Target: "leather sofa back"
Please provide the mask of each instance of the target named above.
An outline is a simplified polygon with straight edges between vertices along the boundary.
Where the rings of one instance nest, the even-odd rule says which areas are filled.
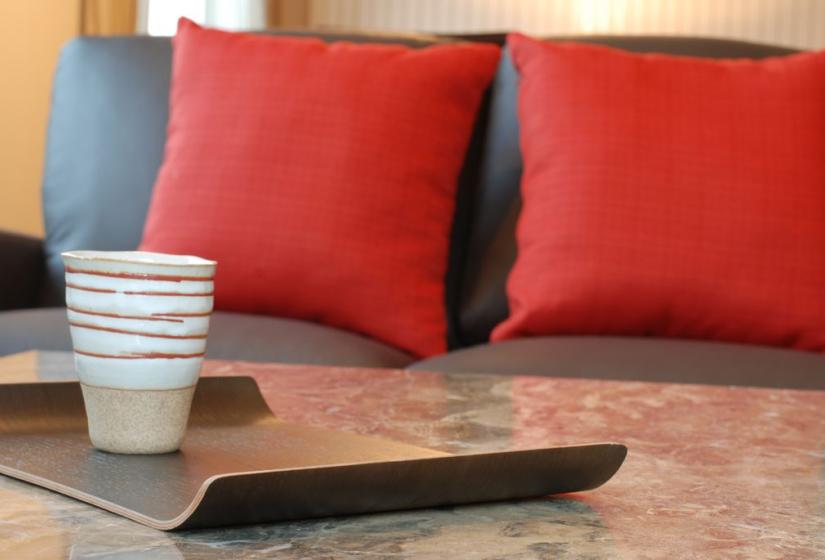
[[[157,170],[162,160],[168,114],[168,96],[172,49],[168,38],[136,37],[78,38],[64,47],[54,79],[43,185],[43,200],[46,231],[47,286],[43,298],[43,305],[63,304],[63,268],[59,253],[71,249],[132,250],[139,243]],[[521,169],[516,112],[517,76],[505,52],[495,82],[480,112],[461,175],[446,286],[451,348],[486,341],[492,327],[507,315],[505,281],[516,255],[514,232],[520,204],[519,189]],[[791,53],[787,49],[730,41],[682,38],[631,37],[576,37],[576,41],[590,41],[635,51],[718,57],[760,57]],[[359,33],[282,32],[291,35],[311,35],[327,40],[399,43],[420,47],[450,39],[424,35],[382,35]],[[504,35],[466,36],[470,39],[504,43]]]
[[[139,242],[156,173],[162,157],[168,112],[168,97],[171,63],[171,46],[168,38],[82,38],[71,41],[62,51],[53,82],[51,113],[48,128],[43,186],[43,206],[46,235],[44,244],[47,272],[44,305],[63,304],[63,267],[60,257],[62,251],[84,248],[103,250],[130,250],[136,248]]]

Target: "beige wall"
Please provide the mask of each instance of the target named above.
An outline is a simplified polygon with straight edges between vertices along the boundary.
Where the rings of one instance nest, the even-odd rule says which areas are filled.
[[[0,0],[0,71],[3,77],[3,84],[0,88],[0,229],[16,231],[38,235],[42,234],[40,195],[45,134],[52,76],[60,46],[76,34],[79,28],[79,2],[75,0]]]
[[[309,24],[383,30],[450,32],[519,30],[540,35],[555,35],[590,33],[679,34],[735,38],[802,48],[825,48],[825,0],[312,0]]]

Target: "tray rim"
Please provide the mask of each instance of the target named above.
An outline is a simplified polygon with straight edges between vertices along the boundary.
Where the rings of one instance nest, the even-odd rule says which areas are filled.
[[[470,457],[490,457],[506,455],[532,454],[562,450],[603,447],[612,449],[620,454],[615,468],[606,479],[590,489],[598,488],[610,480],[624,463],[629,450],[624,444],[609,441],[548,447],[536,447],[508,450],[460,454],[451,454],[444,452],[443,456],[332,464],[308,467],[294,467],[248,471],[240,471],[213,475],[205,479],[188,505],[181,513],[170,519],[159,519],[148,516],[85,492],[43,477],[0,464],[0,474],[35,485],[129,519],[155,529],[166,531],[174,530],[182,525],[192,516],[207,494],[211,486],[218,480],[276,474],[293,471],[319,471],[380,464],[441,461],[447,459]]]

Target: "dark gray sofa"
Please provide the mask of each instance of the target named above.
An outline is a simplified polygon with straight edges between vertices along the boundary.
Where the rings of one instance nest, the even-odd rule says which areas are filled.
[[[505,50],[498,74],[479,115],[460,181],[446,289],[450,353],[418,362],[401,351],[353,333],[291,319],[216,312],[211,329],[207,357],[215,358],[376,367],[407,367],[418,370],[488,372],[812,388],[825,388],[825,357],[810,353],[732,344],[641,338],[591,337],[551,337],[486,344],[490,331],[507,313],[505,282],[515,257],[514,230],[520,207],[519,184],[521,169],[516,112],[517,77]],[[167,112],[171,48],[165,37],[78,38],[65,46],[55,75],[43,187],[46,234],[44,241],[0,232],[0,355],[31,349],[67,350],[71,348],[63,303],[61,251],[73,249],[127,250],[137,247],[163,150]],[[669,37],[576,37],[569,40],[596,42],[634,51],[714,57],[760,57],[789,54],[789,49],[734,41]],[[400,42],[417,47],[451,39],[447,37],[326,33],[319,36],[329,40]],[[503,43],[503,34],[463,38]]]

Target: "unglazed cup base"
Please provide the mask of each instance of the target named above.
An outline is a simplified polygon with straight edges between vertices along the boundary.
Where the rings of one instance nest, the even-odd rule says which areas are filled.
[[[88,431],[93,446],[103,451],[124,454],[157,454],[173,452],[180,448],[186,429],[195,386],[178,389],[160,390],[145,390],[115,389],[81,384],[88,421]]]

